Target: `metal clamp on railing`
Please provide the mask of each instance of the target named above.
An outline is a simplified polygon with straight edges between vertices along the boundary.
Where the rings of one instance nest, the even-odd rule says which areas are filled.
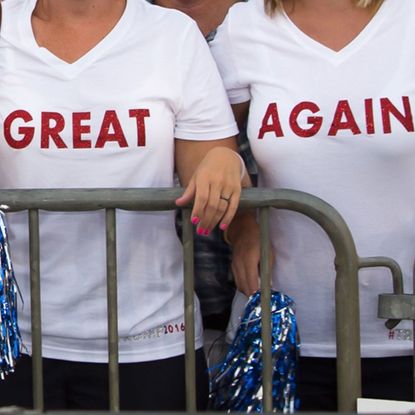
[[[397,293],[395,294],[383,294],[379,295],[378,317],[386,319],[393,319],[394,322],[396,322],[393,326],[387,325],[390,329],[394,327],[402,320],[415,320],[415,295],[411,294],[401,294]]]

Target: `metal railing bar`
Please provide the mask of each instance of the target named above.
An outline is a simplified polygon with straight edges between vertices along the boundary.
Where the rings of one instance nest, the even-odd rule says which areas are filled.
[[[32,331],[31,335],[32,347],[32,371],[33,401],[34,409],[40,412],[44,411],[43,382],[42,347],[41,316],[41,297],[40,274],[40,248],[39,225],[39,212],[32,208],[29,212],[29,241],[30,273],[31,309],[31,323]]]
[[[403,278],[402,271],[399,265],[396,261],[392,259],[387,257],[378,256],[376,257],[371,257],[359,258],[359,268],[363,268],[382,267],[388,268],[391,272],[393,281],[393,289],[395,294],[403,294]]]
[[[272,387],[272,377],[273,371],[272,358],[271,311],[270,307],[271,303],[271,282],[270,251],[269,212],[269,208],[262,207],[259,211],[259,218],[261,237],[260,269],[261,283],[261,312],[262,344],[263,370],[262,374],[263,396],[263,411],[267,413],[273,413]]]
[[[177,198],[183,193],[183,189],[175,188],[157,188],[105,189],[39,189],[9,190],[0,189],[1,204],[7,206],[9,212],[31,209],[39,209],[49,211],[91,211],[109,208],[115,208],[127,210],[155,211],[172,210],[176,208],[174,201]]]
[[[116,246],[116,214],[115,209],[106,209],[106,239],[107,283],[107,301],[108,323],[108,332],[109,382],[109,402],[110,410],[114,412],[118,412],[120,408],[119,388],[118,339],[118,312],[117,289],[117,269]]]
[[[186,397],[186,408],[187,412],[194,412],[197,410],[196,401],[196,385],[195,352],[195,338],[194,297],[194,267],[193,244],[193,230],[190,217],[191,213],[190,209],[183,209],[183,232],[184,272],[184,306],[185,328],[185,375]]]
[[[1,204],[8,207],[6,211],[11,212],[32,209],[38,209],[48,211],[90,211],[108,208],[116,208],[125,210],[154,211],[172,210],[177,207],[174,202],[184,191],[180,188],[146,188],[112,189],[18,189],[14,190],[0,189]],[[241,208],[274,207],[284,209],[291,209],[299,204],[314,207],[320,214],[320,220],[324,220],[325,209],[330,209],[329,213],[334,210],[330,205],[318,198],[303,192],[286,189],[263,189],[252,188],[243,190],[239,206]],[[336,211],[334,216],[339,216]]]

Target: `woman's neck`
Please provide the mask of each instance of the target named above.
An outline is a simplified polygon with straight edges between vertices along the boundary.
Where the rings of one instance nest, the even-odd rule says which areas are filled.
[[[120,19],[126,7],[126,0],[38,0],[32,16],[32,27],[35,38],[39,46],[45,48],[65,62],[72,63],[81,58],[100,42],[115,26]]]
[[[286,13],[298,28],[310,37],[322,44],[335,51],[339,51],[352,41],[369,23],[376,12],[376,8],[362,8],[355,5],[354,1],[350,0],[284,0],[284,8]]]
[[[304,12],[323,15],[330,14],[328,15],[347,12],[354,12],[358,11],[369,14],[371,13],[375,13],[377,9],[376,7],[372,7],[362,8],[357,6],[353,0],[284,0],[284,7],[287,13],[293,12],[298,9]]]
[[[340,11],[350,9],[356,7],[352,0],[284,0],[285,6],[292,7],[293,8],[300,7],[304,9],[315,11],[315,12],[320,11],[334,10]]]
[[[34,12],[34,16],[45,21],[49,21],[60,22],[64,24],[74,22],[78,22],[86,20],[95,21],[111,19],[119,19],[125,8],[126,0],[38,0]]]
[[[185,9],[192,10],[205,7],[212,4],[212,0],[160,0],[156,1],[156,3],[161,6],[166,7],[187,10]]]

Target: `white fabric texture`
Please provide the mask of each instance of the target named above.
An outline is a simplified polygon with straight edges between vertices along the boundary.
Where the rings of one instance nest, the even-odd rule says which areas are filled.
[[[9,0],[3,4],[3,19],[0,42],[0,150],[2,157],[0,168],[0,187],[18,189],[39,188],[126,188],[173,187],[174,137],[189,140],[209,140],[225,138],[236,134],[237,130],[219,74],[205,41],[193,21],[181,13],[147,4],[144,0],[128,0],[125,12],[116,26],[99,44],[73,64],[68,64],[37,44],[31,28],[31,16],[36,0]],[[106,280],[104,212],[70,213],[42,213],[40,218],[43,349],[44,357],[78,361],[107,362]],[[161,359],[184,353],[183,281],[182,248],[175,231],[174,212],[133,212],[117,211],[117,242],[120,363]],[[30,317],[27,213],[8,214],[10,240],[16,275],[26,303],[19,310],[19,320],[24,342],[30,351]],[[196,299],[196,347],[202,347],[201,322]]]
[[[259,167],[259,185],[274,188],[289,188],[311,193],[330,203],[343,216],[350,228],[360,256],[389,256],[396,260],[403,269],[405,292],[412,292],[412,279],[415,256],[415,140],[414,127],[415,95],[415,3],[411,0],[386,0],[371,21],[354,40],[337,53],[306,35],[283,12],[272,18],[265,14],[263,0],[252,0],[232,7],[211,46],[232,103],[251,101],[248,123],[248,135],[253,153]],[[274,211],[271,218],[272,241],[276,251],[276,262],[273,271],[273,287],[293,297],[296,302],[303,356],[335,357],[334,268],[334,251],[324,231],[307,217],[288,211]],[[383,320],[377,318],[377,294],[392,292],[392,281],[388,269],[362,269],[359,274],[360,290],[362,355],[368,357],[407,355],[412,353],[412,322],[403,322],[394,330],[385,329]],[[236,325],[245,301],[238,298],[235,303],[232,325]]]

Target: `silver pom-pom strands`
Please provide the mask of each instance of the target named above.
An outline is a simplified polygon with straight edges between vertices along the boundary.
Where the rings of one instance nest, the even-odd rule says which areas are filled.
[[[4,379],[6,375],[14,371],[16,361],[20,355],[21,344],[21,340],[17,322],[17,293],[18,291],[11,260],[4,214],[0,210],[0,379]]]
[[[233,342],[224,360],[213,377],[211,383],[211,407],[216,410],[231,412],[263,412],[262,391],[262,372],[263,368],[262,351],[260,291],[250,297]],[[272,345],[273,376],[272,381],[273,408],[274,412],[292,413],[300,404],[296,398],[296,373],[299,350],[298,334],[293,299],[281,293],[273,291],[271,295]]]

